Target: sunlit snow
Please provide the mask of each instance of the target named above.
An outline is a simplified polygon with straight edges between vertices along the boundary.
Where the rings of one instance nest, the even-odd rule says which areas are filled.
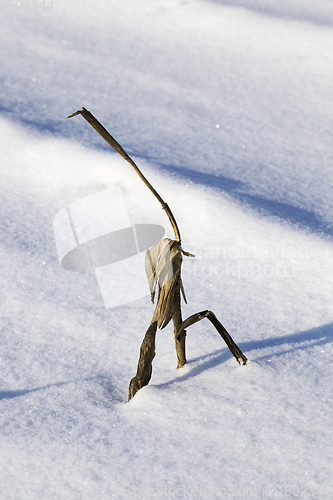
[[[333,167],[333,9],[330,0],[178,0],[100,0],[12,1],[1,3],[0,127],[1,141],[0,281],[1,285],[0,498],[20,500],[51,499],[63,500],[188,498],[192,499],[273,498],[333,499],[332,402],[333,314]],[[250,361],[240,367],[210,323],[204,319],[187,330],[187,365],[177,371],[172,326],[158,332],[152,380],[127,403],[128,384],[136,371],[140,345],[154,310],[148,295],[137,301],[106,309],[95,273],[69,271],[60,266],[52,223],[60,210],[98,193],[121,187],[131,224],[159,224],[172,239],[173,233],[165,212],[130,166],[115,153],[81,117],[65,118],[83,106],[90,110],[123,146],[171,208],[180,227],[183,248],[197,257],[184,259],[182,275],[188,302],[183,308],[183,317],[208,308],[214,312]]]

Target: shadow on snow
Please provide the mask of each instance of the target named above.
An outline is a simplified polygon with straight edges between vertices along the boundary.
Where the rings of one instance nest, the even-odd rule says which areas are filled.
[[[250,341],[238,344],[244,354],[248,357],[250,351],[255,351],[256,356],[248,361],[261,361],[301,350],[305,350],[314,346],[323,345],[327,344],[333,341],[333,322],[331,323],[293,334],[279,337],[275,337],[254,341]],[[164,387],[195,377],[203,372],[226,362],[232,355],[226,346],[209,354],[207,354],[190,360],[187,366],[188,370],[185,374],[163,384],[158,384],[158,387]],[[261,354],[257,351],[270,349],[270,353]],[[191,367],[191,363],[201,362]]]
[[[331,323],[300,332],[294,334],[247,342],[238,344],[244,354],[248,357],[250,351],[255,351],[256,356],[248,361],[261,361],[301,350],[305,350],[314,346],[324,345],[333,341],[333,322]],[[186,366],[187,370],[186,373],[167,382],[157,385],[157,387],[166,387],[174,384],[194,377],[225,362],[233,356],[226,346],[211,353],[190,360]],[[125,403],[126,400],[113,385],[107,377],[103,376],[96,377],[45,385],[45,386],[32,389],[12,391],[0,391],[0,400],[20,397],[35,392],[42,391],[47,389],[84,381],[98,381],[98,383],[106,392],[112,403]],[[260,354],[260,350],[271,350],[267,353]]]
[[[71,384],[76,384],[82,382],[92,382],[97,381],[97,384],[104,389],[105,393],[112,403],[122,403],[128,401],[124,397],[119,391],[112,383],[109,378],[101,375],[95,377],[79,379],[64,382],[60,382],[52,384],[48,384],[44,386],[31,389],[21,390],[0,391],[0,400],[7,399],[11,399],[27,395],[28,394],[46,390]]]
[[[273,216],[306,230],[331,237],[333,236],[333,227],[314,212],[289,204],[248,193],[249,189],[246,183],[221,175],[215,175],[198,171],[188,168],[165,163],[144,153],[132,150],[125,144],[124,146],[129,155],[142,159],[156,165],[162,170],[181,179],[190,181],[196,184],[204,185],[225,192],[233,199],[242,204],[250,207],[263,215]],[[27,119],[22,116],[18,119],[13,116],[12,110],[0,105],[0,113],[12,120],[52,137],[66,137],[75,141],[79,140],[81,144],[105,151],[110,151],[110,146],[102,142],[98,135],[91,134],[90,130],[86,128],[84,123],[78,123],[74,133],[70,123],[66,120],[38,119],[31,118]]]
[[[175,167],[170,165],[158,163],[159,167],[164,170],[179,177],[190,181],[194,183],[208,186],[224,192],[242,204],[247,205],[261,214],[276,217],[301,228],[309,230],[314,233],[323,234],[329,236],[333,236],[333,228],[313,212],[290,204],[277,201],[260,196],[246,193],[247,187],[245,183],[225,176],[220,175],[216,176],[212,174],[199,172],[191,169],[180,167]]]
[[[326,8],[324,12],[318,12],[318,8],[311,8],[311,5],[301,7],[292,3],[281,2],[272,3],[265,0],[257,0],[253,1],[245,0],[208,0],[211,2],[223,6],[242,8],[256,13],[278,18],[294,21],[307,22],[317,25],[326,26],[333,26],[333,13]]]

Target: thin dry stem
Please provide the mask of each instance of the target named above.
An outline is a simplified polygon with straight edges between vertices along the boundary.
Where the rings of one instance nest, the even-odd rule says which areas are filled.
[[[72,114],[66,118],[70,118],[80,114],[85,118],[88,122],[109,145],[114,149],[131,165],[142,180],[161,204],[167,215],[169,219],[173,229],[175,235],[175,239],[179,242],[181,241],[181,238],[179,229],[175,219],[169,207],[153,187],[142,173],[136,164],[120,145],[111,135],[97,119],[87,109],[83,108],[79,110]]]
[[[231,352],[236,359],[239,364],[245,365],[247,361],[246,357],[235,343],[230,335],[224,327],[220,322],[212,311],[205,310],[205,311],[200,312],[192,315],[184,321],[180,325],[175,336],[176,339],[181,337],[182,333],[184,329],[193,324],[205,318],[209,319],[228,346]]]
[[[172,318],[174,327],[175,339],[175,344],[177,359],[177,369],[180,368],[186,364],[186,350],[185,346],[186,334],[186,330],[183,329],[180,334],[176,339],[176,334],[180,325],[182,324],[181,304],[180,287],[180,276],[175,287],[173,306],[173,314]]]

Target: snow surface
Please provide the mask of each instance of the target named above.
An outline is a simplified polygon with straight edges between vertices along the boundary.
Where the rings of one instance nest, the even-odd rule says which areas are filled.
[[[333,498],[332,464],[333,220],[332,118],[333,106],[333,6],[330,0],[214,0],[130,0],[118,1],[53,0],[53,9],[43,9],[41,0],[22,3],[5,0],[1,5],[0,129],[1,133],[1,385],[0,389],[1,465],[0,500],[70,499],[223,498]],[[205,320],[189,328],[187,339],[188,365],[177,371],[172,326],[158,333],[152,380],[127,404],[128,383],[136,370],[140,344],[154,309],[148,298],[106,311],[94,274],[69,272],[59,266],[52,225],[53,217],[64,207],[84,197],[120,185],[132,223],[150,223],[164,225],[168,238],[173,236],[164,212],[128,164],[113,152],[80,116],[68,120],[64,118],[84,105],[112,132],[173,210],[182,234],[184,249],[197,254],[195,259],[185,258],[182,275],[189,304],[183,308],[184,317],[209,307],[216,314],[250,360],[245,367],[238,365],[213,327]]]

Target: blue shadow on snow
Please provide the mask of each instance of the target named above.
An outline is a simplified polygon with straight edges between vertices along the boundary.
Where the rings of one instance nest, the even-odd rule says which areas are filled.
[[[85,382],[98,381],[98,385],[102,387],[105,391],[107,395],[111,398],[113,403],[125,402],[126,400],[123,395],[120,394],[118,390],[111,382],[108,377],[100,375],[95,377],[79,379],[64,382],[60,382],[52,384],[48,384],[44,386],[31,389],[21,390],[0,391],[0,400],[7,399],[11,399],[27,395],[28,394],[40,391],[43,391],[52,388],[80,382]]]
[[[265,215],[276,217],[297,226],[302,229],[309,230],[314,233],[323,234],[329,236],[333,236],[333,228],[313,212],[293,205],[265,198],[261,196],[249,194],[245,192],[247,188],[245,183],[225,176],[199,172],[194,170],[182,167],[176,167],[158,162],[151,160],[150,161],[158,164],[160,168],[185,180],[188,180],[196,184],[205,185],[225,192],[234,199],[242,204],[250,206],[252,209]]]
[[[261,196],[248,193],[249,189],[246,183],[221,175],[215,175],[194,170],[186,167],[177,166],[161,162],[157,159],[149,156],[144,153],[136,151],[125,145],[124,146],[129,155],[151,162],[169,174],[174,175],[186,181],[187,180],[197,184],[208,186],[227,193],[230,197],[242,204],[250,207],[256,211],[265,215],[273,216],[314,233],[321,234],[331,237],[333,236],[333,227],[314,212],[286,203],[265,198]],[[41,132],[47,133],[55,137],[60,137],[65,136],[74,140],[79,140],[67,120],[53,120],[44,118],[40,121],[32,119],[27,119],[21,116],[19,120],[11,115],[11,110],[0,104],[0,112],[9,118]],[[84,143],[86,139],[89,145],[101,150],[110,151],[110,146],[103,142],[97,134],[91,136],[91,132],[82,122],[79,131],[80,141]]]
[[[305,349],[315,346],[327,344],[333,342],[333,322],[294,334],[255,341],[250,341],[238,344],[245,356],[251,361],[256,361],[268,359]],[[233,357],[227,346],[223,348],[196,358],[190,360],[187,366],[191,369],[183,375],[163,384],[158,384],[158,387],[168,386],[194,377],[207,370],[226,362],[229,359]],[[271,353],[260,355],[260,351],[271,347]],[[251,359],[249,353],[256,350],[256,356]],[[191,363],[195,363],[199,361],[203,361],[196,365],[191,368]],[[275,353],[273,348],[278,348]],[[281,351],[281,347],[286,347],[282,350]]]

